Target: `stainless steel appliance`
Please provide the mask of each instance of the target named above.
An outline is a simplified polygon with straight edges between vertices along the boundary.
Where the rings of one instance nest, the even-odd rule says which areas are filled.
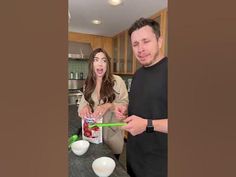
[[[90,43],[86,43],[70,41],[68,43],[68,57],[72,59],[88,59],[93,50],[92,51],[92,47]]]
[[[68,104],[71,105],[79,105],[81,99],[83,94],[81,91],[76,89],[77,90],[69,90],[68,93],[69,91],[68,96]]]
[[[72,79],[68,80],[68,104],[71,105],[76,105],[77,103],[77,106],[80,102],[81,98],[83,94],[81,91],[84,83],[84,80],[75,80]]]
[[[68,81],[68,89],[71,90],[81,89],[83,87],[85,80],[70,79]]]

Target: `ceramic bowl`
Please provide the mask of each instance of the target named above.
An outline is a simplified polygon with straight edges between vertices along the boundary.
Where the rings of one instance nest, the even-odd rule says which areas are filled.
[[[114,170],[116,165],[114,160],[112,158],[108,157],[101,157],[96,159],[95,159],[92,164],[92,168],[96,175],[100,177],[107,177],[111,175]]]
[[[71,144],[71,148],[72,152],[79,156],[80,156],[86,153],[88,149],[90,144],[89,143],[88,141],[84,140],[79,140],[77,141],[76,141]]]

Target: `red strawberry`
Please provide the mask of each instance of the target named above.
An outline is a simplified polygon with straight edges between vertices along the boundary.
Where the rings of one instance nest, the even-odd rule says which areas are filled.
[[[84,127],[88,128],[86,127],[88,127],[88,123],[84,122]]]
[[[87,137],[91,137],[92,133],[91,131],[87,130],[85,132],[84,130],[84,135]]]
[[[92,130],[97,131],[99,131],[99,127],[98,126],[94,126],[92,129]]]

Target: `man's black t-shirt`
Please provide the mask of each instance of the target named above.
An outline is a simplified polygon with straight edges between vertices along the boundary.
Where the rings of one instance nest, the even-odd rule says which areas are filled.
[[[167,57],[165,57],[153,66],[149,67],[143,67],[138,70],[135,74],[132,83],[129,95],[129,103],[128,112],[129,116],[134,115],[147,119],[164,119],[168,118],[167,109],[167,66],[168,62]],[[149,133],[144,132],[136,136],[128,135],[127,148],[127,169],[131,177],[167,177],[167,134],[159,132]]]

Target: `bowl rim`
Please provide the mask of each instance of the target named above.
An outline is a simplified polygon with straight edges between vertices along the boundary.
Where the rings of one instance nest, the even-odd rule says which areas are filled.
[[[106,177],[105,176],[107,177],[111,175],[114,171],[116,167],[116,163],[114,159],[110,157],[104,156],[97,158],[93,161],[92,166],[93,172],[98,176],[102,176]],[[104,158],[104,157],[109,160],[109,164],[112,163],[112,166],[110,167],[113,167],[105,170],[109,170],[104,172],[97,171],[95,170],[97,166],[98,165],[102,163],[100,163],[96,162],[100,160],[98,159]]]
[[[78,140],[78,141],[73,142],[71,145],[71,148],[72,152],[76,154],[77,155],[82,155],[86,153],[88,151],[90,144],[88,141],[84,140]],[[82,143],[81,142],[82,142],[83,145],[81,146],[78,145]],[[77,142],[79,141],[80,141],[80,142]]]
[[[114,159],[110,157],[104,156],[97,158],[93,161],[92,166],[92,167],[96,164],[94,163],[98,163],[96,162],[102,159],[108,159],[110,164],[111,162],[113,167],[114,165],[113,170],[114,170],[116,166],[116,163]],[[99,162],[99,164],[100,164],[100,163]]]
[[[74,144],[74,146],[80,143],[83,143],[83,145],[89,146],[90,144],[89,141],[86,140],[78,140],[72,143],[71,143],[71,147]],[[84,144],[85,143],[85,144]]]

